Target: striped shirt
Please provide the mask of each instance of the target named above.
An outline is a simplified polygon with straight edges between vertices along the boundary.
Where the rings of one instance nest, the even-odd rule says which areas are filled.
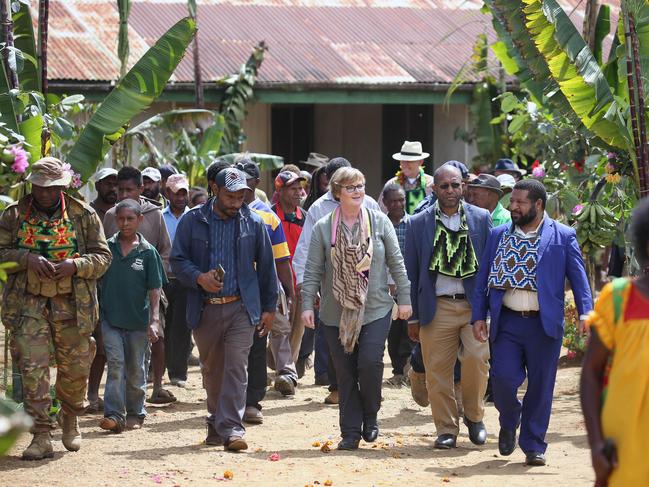
[[[217,294],[209,294],[209,296],[235,296],[240,294],[237,276],[236,228],[238,223],[236,217],[232,217],[225,220],[221,219],[213,210],[210,217],[211,219],[210,225],[212,233],[213,251],[210,257],[210,268],[215,269],[220,264],[225,271],[222,291]]]
[[[248,206],[261,217],[265,224],[272,246],[275,261],[282,261],[290,258],[291,256],[281,221],[279,218],[267,205],[257,198]]]

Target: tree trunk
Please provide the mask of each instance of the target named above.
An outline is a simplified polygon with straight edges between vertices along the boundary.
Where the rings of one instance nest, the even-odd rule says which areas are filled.
[[[38,59],[41,72],[41,90],[45,103],[45,111],[47,111],[48,79],[48,59],[47,61],[49,7],[49,0],[39,0],[38,31]],[[45,123],[43,129],[41,136],[41,156],[47,156],[50,152],[49,147],[50,135],[50,131]]]
[[[128,20],[130,13],[130,0],[118,0],[119,22],[118,47],[118,56],[120,60],[120,79],[126,74],[130,52],[130,47],[128,35]]]
[[[5,46],[9,48],[14,46],[13,31],[13,23],[9,8],[9,0],[0,0],[0,23],[2,27],[1,32],[2,39],[0,41],[5,44]],[[2,58],[7,76],[9,85],[11,89],[15,89],[19,87],[18,78],[16,70],[11,68],[10,57],[16,55],[9,49],[3,49],[3,54]]]
[[[639,127],[639,139],[641,150],[641,161],[638,161],[638,169],[640,180],[639,196],[642,198],[649,195],[649,151],[646,128],[646,112],[645,107],[643,81],[641,73],[639,47],[639,43],[634,21],[633,17],[629,15],[629,20],[630,36],[632,44],[634,71],[637,91]]]
[[[199,53],[199,31],[197,30],[194,38],[193,47],[194,79],[195,77],[195,96],[197,108],[204,108],[204,90],[202,80],[202,72]],[[198,27],[197,10],[197,2],[194,0],[188,0],[188,7],[189,13]]]
[[[583,36],[591,52],[595,52],[596,33],[596,29],[599,7],[599,0],[587,0],[584,17],[583,28]]]

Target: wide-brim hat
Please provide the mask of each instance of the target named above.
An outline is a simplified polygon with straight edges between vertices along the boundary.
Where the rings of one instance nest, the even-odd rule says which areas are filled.
[[[319,153],[311,152],[305,161],[300,161],[301,163],[306,164],[312,166],[316,168],[322,167],[324,165],[329,161],[329,157],[325,155]]]
[[[431,155],[428,153],[423,151],[421,142],[417,141],[405,141],[402,147],[400,152],[393,154],[392,158],[399,161],[415,161],[422,160],[429,157]]]
[[[484,188],[496,192],[499,196],[503,196],[503,190],[501,189],[501,185],[498,179],[494,176],[490,174],[486,174],[482,173],[475,178],[472,182],[468,184],[469,187],[480,188]]]
[[[65,167],[63,162],[56,158],[52,157],[44,157],[31,165],[31,173],[26,178],[31,184],[42,187],[46,187],[59,186],[68,187],[72,180],[72,173]]]
[[[520,174],[520,176],[523,176],[528,172],[524,169],[519,168],[517,164],[510,159],[503,158],[505,159],[499,159],[496,163],[495,167],[492,173],[496,171],[503,171],[516,172]]]

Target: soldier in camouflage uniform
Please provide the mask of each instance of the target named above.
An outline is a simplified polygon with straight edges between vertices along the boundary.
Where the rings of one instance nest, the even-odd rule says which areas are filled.
[[[51,403],[49,392],[49,357],[54,356],[57,366],[56,396],[62,403],[61,421],[64,447],[71,451],[78,451],[82,442],[76,415],[83,412],[87,380],[95,348],[91,334],[98,319],[98,307],[96,281],[108,268],[111,258],[99,218],[93,209],[64,193],[71,180],[71,175],[57,158],[46,157],[33,164],[27,180],[32,183],[32,193],[6,208],[0,217],[0,262],[15,262],[4,291],[2,307],[2,322],[11,333],[12,355],[18,364],[23,380],[25,410],[34,420],[32,443],[23,453],[23,459],[36,460],[53,456],[51,432],[54,426],[48,414]]]

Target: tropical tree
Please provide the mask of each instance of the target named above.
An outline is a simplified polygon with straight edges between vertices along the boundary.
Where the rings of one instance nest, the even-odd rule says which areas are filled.
[[[196,31],[193,19],[186,18],[179,21],[166,32],[120,80],[116,86],[98,107],[85,126],[65,159],[85,182],[94,172],[99,162],[103,160],[111,144],[118,140],[125,131],[123,127],[136,115],[145,110],[163,91],[169,78],[182,58]],[[7,41],[2,55],[9,53],[9,73],[3,62],[3,71],[0,75],[0,133],[10,139],[11,143],[24,145],[30,154],[32,162],[50,150],[42,144],[41,135],[44,128],[50,129],[62,138],[69,134],[70,124],[62,122],[63,117],[54,117],[47,113],[52,104],[64,102],[59,98],[47,98],[43,95],[40,77],[43,71],[39,67],[39,58],[34,40],[33,30],[29,5],[21,2],[19,10],[13,18],[16,48],[11,48]],[[15,71],[19,81],[18,89],[12,91],[9,81],[12,75],[11,53],[16,56]],[[10,37],[9,32],[5,30],[5,42]],[[72,101],[80,103],[79,97],[75,97]],[[40,53],[47,52],[42,47]]]

